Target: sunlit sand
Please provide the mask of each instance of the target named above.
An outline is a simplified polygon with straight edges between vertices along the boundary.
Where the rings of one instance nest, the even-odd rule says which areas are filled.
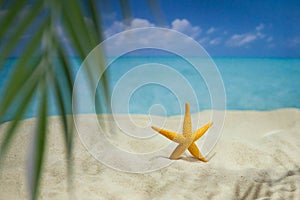
[[[70,190],[69,195],[78,199],[202,199],[242,199],[246,198],[253,199],[268,197],[272,199],[297,199],[300,195],[300,109],[281,109],[272,111],[227,111],[223,134],[216,147],[209,155],[210,161],[205,163],[195,159],[188,153],[168,167],[153,172],[142,174],[136,174],[120,172],[107,167],[92,157],[83,146],[76,133],[74,140],[74,159],[73,184]],[[30,139],[30,135],[34,130],[35,119],[22,120],[16,137],[5,161],[0,180],[0,193],[2,199],[28,199],[28,194],[26,168],[28,155],[27,151]],[[47,148],[47,156],[39,199],[66,199],[68,195],[65,155],[61,123],[58,117],[49,117],[49,128]],[[0,136],[1,136],[10,123],[4,123],[0,128]],[[165,143],[166,139],[161,136],[161,141]],[[90,120],[87,114],[86,121]],[[169,154],[163,155],[167,158]]]

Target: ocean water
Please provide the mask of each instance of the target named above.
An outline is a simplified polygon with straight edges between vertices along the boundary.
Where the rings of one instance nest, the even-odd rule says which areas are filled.
[[[212,104],[211,95],[206,80],[186,60],[176,57],[122,57],[114,61],[107,69],[110,85],[110,91],[112,92],[113,108],[113,112],[122,113],[146,114],[169,115],[167,116],[182,114],[184,111],[179,108],[182,102],[189,101],[194,112],[214,108]],[[226,109],[231,110],[271,110],[283,108],[300,108],[300,58],[244,58],[218,57],[213,59],[222,78],[226,96]],[[12,67],[17,58],[12,59],[8,59],[4,66],[0,72],[0,95],[3,96],[8,78],[12,72]],[[26,113],[24,118],[34,117],[36,112],[37,95]],[[56,107],[53,98],[50,98],[50,104],[49,115],[56,115],[59,113]],[[74,58],[73,76],[75,76],[80,66],[80,62]],[[11,113],[13,112],[13,107],[3,118],[1,122],[7,121],[12,119]],[[85,113],[91,112],[90,107],[83,104],[80,112]],[[144,82],[138,82],[141,80],[148,80]]]
[[[227,97],[227,109],[232,110],[272,110],[282,108],[300,108],[300,59],[292,58],[221,58],[217,59],[214,59],[222,75],[224,81]]]

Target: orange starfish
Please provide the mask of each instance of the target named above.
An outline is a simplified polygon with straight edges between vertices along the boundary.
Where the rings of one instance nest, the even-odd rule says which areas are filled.
[[[199,129],[194,132],[192,132],[191,118],[190,111],[190,107],[189,103],[184,104],[186,108],[183,126],[183,134],[179,134],[152,126],[152,130],[153,129],[164,136],[173,141],[179,144],[170,156],[169,158],[172,159],[179,159],[182,154],[188,149],[191,154],[196,158],[204,162],[208,161],[202,156],[200,151],[195,143],[208,129],[213,123],[211,122]]]

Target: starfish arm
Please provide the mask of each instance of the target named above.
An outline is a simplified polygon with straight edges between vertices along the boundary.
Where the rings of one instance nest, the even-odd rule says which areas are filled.
[[[193,142],[189,147],[188,149],[191,154],[198,159],[204,162],[208,162],[207,161],[202,155],[196,144]]]
[[[156,131],[162,135],[175,142],[179,143],[183,141],[184,139],[183,135],[182,134],[178,134],[170,131],[158,128],[159,127],[152,126],[151,128]]]
[[[186,138],[186,136],[191,136],[192,134],[191,116],[190,113],[190,107],[189,103],[186,103],[185,106],[185,113],[183,127],[183,134]]]
[[[195,131],[194,134],[195,135],[194,142],[198,140],[201,136],[205,134],[208,129],[212,126],[213,122],[211,122],[207,124],[201,128]]]
[[[187,145],[183,143],[182,143],[178,145],[172,153],[169,158],[172,159],[179,159],[184,152],[186,151],[187,147]]]

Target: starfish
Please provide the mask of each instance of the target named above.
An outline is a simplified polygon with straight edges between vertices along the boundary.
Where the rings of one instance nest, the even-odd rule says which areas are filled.
[[[188,149],[191,154],[196,158],[204,162],[208,162],[207,161],[202,155],[200,151],[195,143],[200,137],[204,135],[207,130],[211,127],[213,123],[211,122],[205,125],[201,128],[197,130],[194,132],[192,132],[192,127],[191,120],[190,107],[189,103],[186,103],[185,106],[186,107],[183,126],[183,134],[177,134],[177,133],[162,129],[152,126],[152,129],[171,140],[179,144],[170,156],[169,158],[172,159],[179,159],[184,152]]]

